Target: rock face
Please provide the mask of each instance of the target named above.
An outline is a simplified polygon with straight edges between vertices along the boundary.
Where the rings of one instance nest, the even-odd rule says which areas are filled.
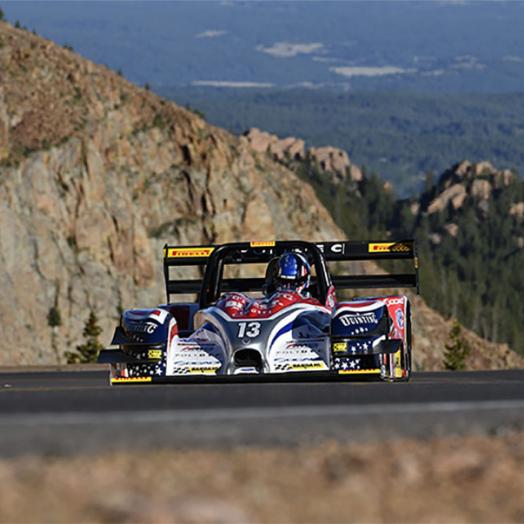
[[[436,193],[428,203],[425,210],[429,215],[444,210],[450,203],[454,210],[460,209],[467,198],[472,198],[478,201],[479,208],[488,211],[488,202],[494,191],[508,187],[514,178],[513,173],[509,170],[498,171],[489,161],[473,163],[466,160],[457,164],[451,169],[445,172],[439,180]]]
[[[121,308],[155,304],[164,300],[161,254],[164,242],[188,244],[254,239],[293,238],[327,239],[344,237],[310,188],[282,166],[267,159],[258,160],[247,143],[205,123],[201,118],[125,81],[116,74],[36,36],[0,23],[0,265],[0,317],[3,321],[0,342],[0,364],[53,363],[82,340],[82,330],[90,308],[96,309],[104,331],[101,339],[107,343]],[[53,306],[60,312],[61,324],[52,328],[48,317]]]
[[[517,202],[519,203],[512,204],[509,210],[509,214],[513,216],[516,216],[520,221],[524,216],[524,202]]]
[[[303,140],[295,137],[289,137],[281,139],[275,135],[252,128],[243,135],[257,153],[268,153],[273,159],[290,167],[296,162],[309,162],[315,165],[318,170],[331,175],[335,183],[342,178],[349,177],[356,182],[360,182],[363,178],[363,174],[359,167],[351,162],[347,153],[340,149],[330,146],[306,148]]]
[[[455,184],[445,189],[437,198],[432,201],[427,210],[429,214],[440,211],[446,208],[450,202],[454,209],[459,209],[467,195],[465,187],[461,184]]]
[[[291,137],[280,139],[275,135],[260,130],[256,128],[253,128],[244,135],[253,149],[260,153],[269,153],[275,160],[282,161],[286,158],[292,160],[303,160],[305,157],[305,144],[303,140]]]

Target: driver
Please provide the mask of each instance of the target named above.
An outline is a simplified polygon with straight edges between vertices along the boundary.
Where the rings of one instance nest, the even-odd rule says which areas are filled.
[[[295,292],[307,297],[306,289],[309,287],[311,270],[308,261],[302,253],[286,252],[279,257],[272,259],[269,263],[266,272],[266,278],[264,288],[264,292],[267,297],[271,296],[276,292]]]

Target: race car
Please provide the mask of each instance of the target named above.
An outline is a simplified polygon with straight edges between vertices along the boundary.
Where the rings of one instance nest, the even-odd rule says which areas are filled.
[[[280,379],[298,379],[312,376],[329,377],[373,376],[388,382],[407,381],[411,374],[411,306],[407,297],[400,294],[373,297],[357,296],[338,300],[336,294],[349,293],[345,290],[414,287],[418,290],[418,261],[413,241],[362,242],[348,241],[315,243],[299,241],[244,242],[210,246],[164,246],[164,269],[167,303],[148,309],[132,309],[123,312],[109,348],[101,351],[98,362],[110,364],[110,384],[177,382],[190,380]],[[340,268],[343,263],[364,260],[403,260],[409,264],[410,272],[398,274],[331,274],[328,265]],[[201,279],[180,279],[181,270],[190,266],[206,266]],[[266,267],[264,276],[242,276],[249,268],[246,264]],[[196,294],[196,300],[175,302],[172,295]]]

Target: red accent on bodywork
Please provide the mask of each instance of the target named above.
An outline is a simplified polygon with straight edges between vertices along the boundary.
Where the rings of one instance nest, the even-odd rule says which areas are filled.
[[[375,300],[371,300],[354,302],[354,301],[341,302],[337,304],[337,309],[347,306],[355,309],[367,307],[378,303],[379,302],[384,302],[384,299],[379,299]]]
[[[177,319],[172,319],[171,323],[170,324],[170,330],[168,340],[168,347],[170,347],[173,339],[178,333],[178,326],[176,320]]]
[[[227,293],[217,301],[216,307],[224,311],[232,318],[268,318],[287,307],[297,304],[310,304],[316,306],[321,306],[320,302],[313,298],[306,298],[295,292],[278,292],[267,298],[252,298],[240,293]]]

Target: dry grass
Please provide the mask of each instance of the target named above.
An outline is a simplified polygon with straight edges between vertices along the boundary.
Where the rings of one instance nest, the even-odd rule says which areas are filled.
[[[524,434],[516,433],[497,437],[438,438],[427,441],[397,440],[363,445],[326,443],[323,447],[282,449],[238,449],[226,451],[187,450],[183,451],[162,450],[133,455],[126,453],[92,457],[56,458],[25,457],[0,462],[0,522],[163,522],[219,523],[243,522],[524,522]]]

